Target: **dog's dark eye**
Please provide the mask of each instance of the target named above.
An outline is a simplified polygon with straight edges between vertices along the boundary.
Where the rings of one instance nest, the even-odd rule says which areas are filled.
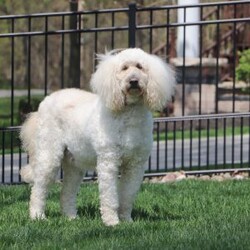
[[[138,63],[137,65],[136,63],[136,67],[141,70],[142,69],[143,69],[142,65]]]
[[[127,64],[126,66],[125,64],[122,68],[122,71],[126,71],[128,68]]]

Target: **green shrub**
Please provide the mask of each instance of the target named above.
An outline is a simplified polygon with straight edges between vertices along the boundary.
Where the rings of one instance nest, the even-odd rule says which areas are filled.
[[[19,122],[22,123],[23,123],[28,113],[33,112],[38,110],[38,107],[41,101],[39,98],[32,98],[30,101],[30,102],[26,99],[21,99],[19,102],[18,112],[19,116]]]
[[[11,114],[11,109],[10,111],[11,103],[11,98],[0,98],[0,129],[1,127],[0,136],[0,151],[4,148],[6,153],[11,151],[9,150],[13,150],[14,152],[18,152],[20,144],[19,135],[19,131],[14,131],[8,130],[6,131],[2,128],[7,128],[7,127],[11,126],[11,119],[11,115],[13,115],[13,123],[12,125],[15,126],[21,125],[24,121],[28,113],[31,112],[36,111],[38,108],[39,104],[43,98],[43,96],[39,96],[35,97],[32,97],[30,101],[28,101],[28,99],[24,97],[18,97],[14,98],[13,109],[13,114]]]
[[[244,81],[248,83],[250,83],[250,49],[246,50],[243,50],[245,51],[239,53],[240,56],[238,68],[237,66],[236,70],[236,77],[238,81]]]

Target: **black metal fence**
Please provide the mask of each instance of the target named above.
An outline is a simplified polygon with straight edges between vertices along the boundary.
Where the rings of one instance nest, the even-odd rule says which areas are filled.
[[[147,173],[156,173],[181,170],[190,171],[213,170],[233,168],[250,169],[250,89],[247,83],[238,84],[236,77],[236,69],[238,65],[238,51],[243,51],[250,48],[250,43],[247,37],[250,31],[249,1],[223,1],[225,2],[194,5],[152,7],[142,8],[132,4],[127,8],[107,10],[4,16],[0,16],[0,152],[0,183],[20,183],[19,169],[28,162],[28,156],[22,151],[18,137],[20,126],[26,113],[36,109],[40,100],[54,90],[67,87],[80,87],[88,89],[88,81],[96,63],[94,59],[96,53],[102,53],[107,49],[130,47],[138,47],[162,57],[176,68],[178,84],[174,103],[160,114],[168,117],[155,118],[154,143],[152,153],[146,168]],[[191,59],[186,56],[188,47],[183,42],[181,48],[182,58],[178,53],[178,32],[182,32],[184,41],[188,35],[190,27],[197,27],[198,33],[197,41],[198,57]],[[198,8],[198,21],[188,21],[188,10]],[[183,21],[178,21],[178,10],[182,10]]]

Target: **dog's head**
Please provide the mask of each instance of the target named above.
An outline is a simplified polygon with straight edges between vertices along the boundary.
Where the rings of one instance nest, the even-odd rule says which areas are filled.
[[[114,111],[119,111],[128,105],[133,105],[139,103],[143,103],[151,110],[161,110],[172,97],[174,90],[175,78],[173,72],[170,68],[164,61],[157,57],[149,54],[138,48],[130,48],[132,49],[116,50],[112,51],[103,55],[99,55],[98,57],[100,61],[96,71],[92,76],[91,82],[91,86],[94,92],[100,96],[108,108]]]

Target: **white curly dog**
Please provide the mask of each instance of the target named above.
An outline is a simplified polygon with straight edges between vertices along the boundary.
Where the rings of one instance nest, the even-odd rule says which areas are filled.
[[[75,218],[77,213],[76,208],[76,196],[86,170],[91,169],[97,169],[100,198],[100,209],[103,222],[107,225],[117,225],[121,220],[132,221],[131,214],[134,199],[143,179],[145,163],[150,155],[152,144],[153,121],[151,112],[155,110],[161,110],[172,97],[175,81],[173,72],[164,61],[137,48],[117,50],[99,56],[100,61],[96,71],[92,76],[90,84],[94,93],[76,89],[70,89],[60,90],[45,98],[41,103],[37,112],[32,113],[22,127],[21,134],[23,146],[28,153],[30,158],[29,164],[21,169],[21,175],[24,181],[32,184],[30,203],[30,218],[44,218],[45,202],[49,186],[55,179],[62,163],[64,174],[63,185],[61,193],[61,209],[63,214],[70,218]]]

